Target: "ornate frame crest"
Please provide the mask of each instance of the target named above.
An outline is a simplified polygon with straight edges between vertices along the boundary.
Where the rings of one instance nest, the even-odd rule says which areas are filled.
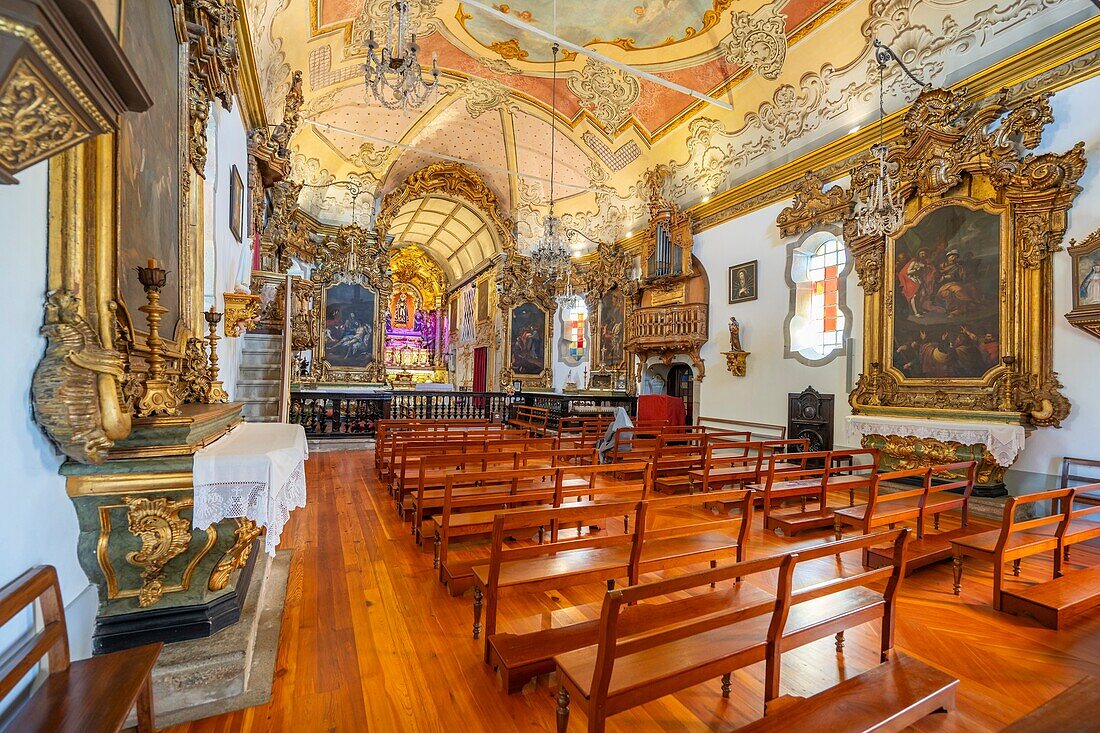
[[[1026,153],[1039,144],[1043,128],[1054,120],[1046,95],[1027,98],[1010,108],[1002,95],[980,108],[966,103],[961,92],[932,90],[923,92],[906,115],[903,134],[890,143],[889,164],[906,207],[907,227],[935,208],[953,204],[1002,212],[1000,311],[1002,315],[1001,364],[981,379],[909,379],[890,366],[890,325],[893,315],[891,256],[894,242],[858,234],[853,213],[845,215],[845,239],[855,258],[860,284],[865,290],[864,370],[849,400],[855,413],[974,419],[1058,427],[1071,408],[1053,369],[1051,254],[1061,249],[1068,211],[1080,189],[1076,184],[1086,165],[1083,142],[1064,153]],[[864,195],[877,173],[877,166],[866,162],[852,172],[852,194]]]
[[[1073,309],[1065,315],[1070,324],[1100,339],[1100,302],[1081,302],[1087,299],[1081,293],[1089,287],[1082,272],[1082,261],[1091,263],[1093,268],[1100,267],[1100,228],[1090,234],[1081,243],[1071,240],[1068,252],[1072,259],[1071,272],[1073,293],[1072,297]],[[1100,278],[1099,274],[1093,269],[1096,278]]]

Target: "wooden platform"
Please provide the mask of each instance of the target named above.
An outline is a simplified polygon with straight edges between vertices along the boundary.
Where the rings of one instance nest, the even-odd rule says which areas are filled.
[[[1002,733],[1049,733],[1053,731],[1060,733],[1094,733],[1100,729],[1100,707],[1097,703],[1100,698],[1100,679],[1093,677],[1085,677],[1079,682],[1003,730]]]
[[[973,524],[969,527],[961,527],[953,530],[942,532],[931,532],[923,538],[910,543],[907,558],[907,574],[931,564],[952,559],[950,541],[980,531]],[[889,565],[891,560],[889,548],[873,548],[866,554],[865,563],[868,567],[877,568]]]
[[[1002,599],[1002,610],[1007,613],[1029,616],[1048,628],[1060,629],[1071,619],[1093,609],[1100,604],[1100,566],[1069,572],[1059,578],[1024,588],[1005,590]]]
[[[797,508],[786,508],[773,511],[769,518],[769,523],[774,530],[787,537],[791,537],[803,532],[816,529],[832,528],[834,519],[834,510],[830,508],[801,511]]]
[[[294,548],[271,703],[168,729],[166,733],[293,733],[381,731],[531,733],[555,729],[552,678],[540,677],[514,695],[505,694],[483,658],[483,647],[470,637],[470,597],[451,598],[439,584],[429,556],[418,552],[384,489],[376,484],[371,451],[314,453],[306,464],[309,504],[294,512],[282,535],[284,548]],[[933,565],[907,578],[900,592],[895,648],[961,679],[954,713],[928,716],[909,728],[920,733],[996,733],[1078,682],[1085,675],[1100,677],[1100,611],[1084,615],[1058,633],[1027,620],[994,611],[989,604],[991,573],[986,563],[970,563],[961,597],[952,596],[950,563]],[[717,679],[613,717],[608,733],[731,731],[758,718],[764,666],[758,665],[734,673],[731,699],[722,701]],[[847,632],[844,655],[837,657],[831,637],[784,654],[782,694],[807,697],[878,665],[878,627],[873,623]],[[503,598],[501,631],[520,633],[599,617],[599,585]],[[809,546],[831,538],[831,531],[807,532],[793,539],[763,532],[758,516],[749,539],[749,557]],[[803,565],[795,575],[799,584],[833,576],[839,566],[832,557]],[[1050,557],[1024,559],[1020,582],[1049,580]],[[1100,563],[1100,550],[1088,543],[1074,547],[1067,572]],[[846,491],[830,497],[833,505],[848,503]],[[577,715],[570,732],[583,731],[583,716]],[[859,558],[843,567],[855,570]]]

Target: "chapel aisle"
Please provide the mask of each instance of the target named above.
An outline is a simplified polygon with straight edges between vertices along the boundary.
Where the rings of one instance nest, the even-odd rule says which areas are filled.
[[[281,547],[294,549],[271,703],[167,729],[167,733],[198,733],[451,731],[504,733],[554,730],[554,694],[545,676],[511,697],[502,692],[470,634],[471,596],[451,598],[438,583],[429,553],[419,551],[376,480],[371,451],[315,453],[307,463],[309,498],[306,508],[293,514]],[[911,575],[902,589],[895,649],[943,669],[961,680],[957,712],[925,717],[912,731],[994,732],[1072,685],[1085,675],[1100,676],[1100,615],[1084,616],[1059,633],[992,610],[989,604],[991,570],[975,561],[967,565],[962,597],[952,596],[950,563],[942,563]],[[761,664],[734,673],[731,699],[721,699],[718,680],[610,718],[608,731],[727,731],[757,718],[763,687]],[[783,654],[783,694],[807,696],[877,664],[878,624],[850,630],[843,656],[835,654],[832,638]],[[530,628],[594,613],[571,607],[599,602],[599,588],[573,588],[505,603],[502,618]],[[761,530],[757,518],[749,543],[750,558],[829,540],[829,533],[813,532],[792,541]],[[1095,564],[1100,554],[1094,547],[1075,547],[1071,565]],[[806,581],[833,572],[830,562],[808,566]],[[578,714],[569,729],[582,731],[585,719]]]

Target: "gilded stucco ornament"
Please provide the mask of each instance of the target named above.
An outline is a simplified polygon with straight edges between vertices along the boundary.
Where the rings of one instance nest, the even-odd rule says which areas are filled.
[[[236,539],[235,543],[226,551],[213,570],[208,581],[208,590],[216,592],[225,589],[233,572],[242,569],[247,565],[255,539],[261,535],[263,531],[254,521],[243,517],[234,518],[236,525],[234,532]]]
[[[8,76],[0,85],[0,166],[10,171],[22,169],[88,136],[88,131],[80,125],[74,115],[53,91],[49,84],[30,62],[22,59],[16,62]]]
[[[726,59],[736,65],[750,67],[767,80],[776,80],[780,74],[787,54],[786,17],[778,9],[781,4],[777,2],[762,6],[754,13],[738,11],[731,14],[731,35],[724,47]]]
[[[180,516],[181,510],[192,508],[192,499],[178,500],[126,496],[123,500],[128,507],[127,518],[129,531],[142,542],[140,550],[128,553],[125,557],[129,563],[141,569],[142,586],[138,594],[139,604],[143,609],[154,604],[164,595],[164,567],[171,560],[184,552],[191,541],[191,521]]]
[[[626,122],[630,115],[630,108],[639,98],[642,89],[638,80],[622,71],[592,58],[588,58],[581,71],[569,77],[566,85],[577,97],[582,107],[588,111],[608,133],[614,133]]]
[[[825,180],[815,172],[809,170],[798,183],[792,205],[781,211],[777,218],[781,237],[797,237],[812,228],[841,221],[848,217],[852,206],[851,193],[837,184],[825,190]]]
[[[854,413],[881,413],[1025,423],[1036,427],[1059,426],[1071,410],[1053,367],[1052,334],[1046,314],[1052,306],[1052,254],[1060,250],[1069,209],[1081,189],[1076,185],[1086,166],[1082,142],[1063,153],[1034,154],[1027,151],[1039,144],[1044,127],[1054,121],[1047,94],[1012,100],[1004,92],[979,107],[967,102],[963,91],[929,90],[922,93],[905,116],[902,134],[887,142],[891,174],[897,176],[897,189],[906,203],[906,223],[894,239],[858,235],[850,215],[845,221],[845,240],[854,257],[865,297],[864,370],[850,398]],[[895,291],[895,242],[923,217],[947,206],[960,206],[998,216],[1002,233],[998,273],[1001,334],[998,346],[1003,361],[979,378],[909,378],[892,365]],[[864,162],[852,170],[852,195],[861,196],[875,174]]]
[[[252,328],[259,318],[261,311],[261,299],[259,295],[248,293],[223,293],[224,315],[224,321],[223,332],[226,337],[234,338],[242,335]]]
[[[36,368],[32,381],[32,402],[36,420],[45,430],[55,445],[70,459],[83,463],[99,464],[106,460],[108,450],[114,443],[104,427],[104,398],[114,398],[116,411],[121,398],[116,385],[124,378],[125,367],[122,355],[114,350],[104,348],[97,334],[79,312],[78,298],[68,291],[55,291],[48,295],[45,308],[45,321],[40,331],[47,339],[46,353]]]

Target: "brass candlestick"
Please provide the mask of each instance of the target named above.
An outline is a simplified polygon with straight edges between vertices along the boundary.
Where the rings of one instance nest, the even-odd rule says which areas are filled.
[[[140,417],[159,415],[176,415],[180,413],[179,409],[180,399],[173,391],[171,382],[164,378],[163,342],[159,335],[159,325],[162,315],[169,311],[159,304],[160,290],[165,284],[167,271],[159,267],[155,259],[149,259],[146,267],[136,267],[139,281],[143,287],[149,302],[138,309],[147,315],[149,332],[146,342],[150,353],[148,359],[149,368],[144,382],[141,396],[136,406],[136,414]]]
[[[223,386],[222,382],[218,380],[218,355],[216,350],[218,338],[217,333],[217,326],[222,318],[222,314],[215,311],[214,305],[204,315],[209,328],[208,342],[209,346],[210,372],[210,386],[206,401],[209,403],[228,402],[229,397]]]

